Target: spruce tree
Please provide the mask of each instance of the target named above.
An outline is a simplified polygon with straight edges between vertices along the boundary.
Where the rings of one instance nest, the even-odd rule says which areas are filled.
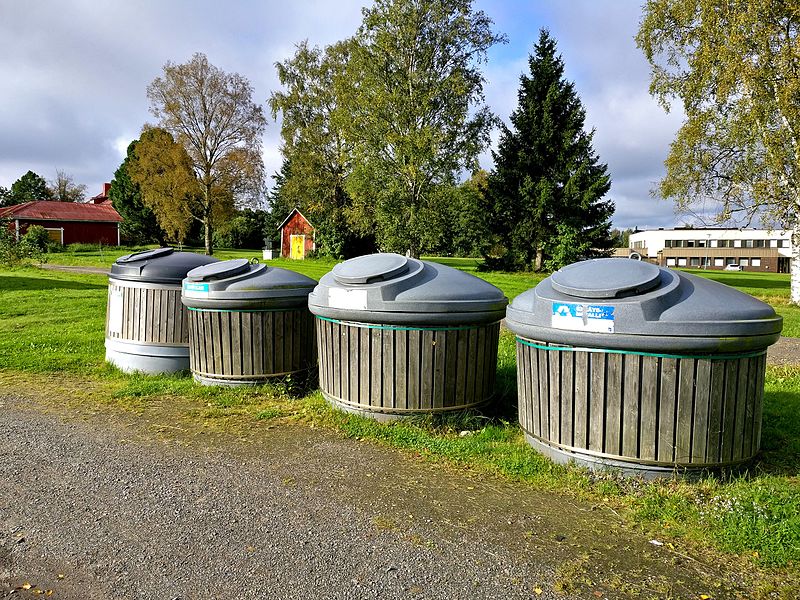
[[[511,128],[503,126],[497,152],[494,153],[495,167],[489,178],[487,205],[492,242],[485,258],[489,267],[510,270],[553,270],[581,258],[604,255],[611,246],[610,221],[614,208],[613,201],[603,199],[611,186],[606,164],[600,164],[592,146],[593,131],[584,131],[585,111],[572,83],[564,79],[564,63],[556,51],[556,43],[543,28],[533,54],[529,58],[530,75],[521,75],[517,109],[510,115]]]

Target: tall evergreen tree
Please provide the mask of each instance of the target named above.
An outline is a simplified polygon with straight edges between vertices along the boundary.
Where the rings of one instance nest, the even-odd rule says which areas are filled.
[[[572,83],[564,79],[564,65],[547,30],[542,29],[533,55],[529,57],[530,75],[521,75],[517,109],[511,114],[511,128],[503,126],[498,151],[494,153],[495,167],[489,178],[487,210],[492,241],[486,257],[488,267],[511,270],[556,269],[580,258],[602,255],[611,247],[610,220],[614,210],[613,201],[603,199],[611,187],[606,165],[599,162],[592,146],[593,131],[584,131],[585,111]]]
[[[134,158],[135,148],[139,140],[134,140],[128,147],[126,157],[116,171],[110,187],[109,196],[114,207],[123,219],[120,228],[122,239],[137,244],[144,244],[155,242],[163,245],[165,241],[165,233],[158,223],[155,215],[151,209],[143,203],[139,185],[133,182],[128,171],[129,165]]]

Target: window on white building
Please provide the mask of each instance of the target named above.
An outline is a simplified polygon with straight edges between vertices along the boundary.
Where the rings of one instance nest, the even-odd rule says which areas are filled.
[[[714,266],[717,267],[723,267],[724,265],[724,259],[722,258],[715,258],[714,261]]]
[[[687,259],[685,258],[678,258],[678,266],[683,267],[687,266]]]
[[[700,265],[700,258],[698,257],[691,257],[690,260],[690,266],[695,267],[701,266]]]
[[[761,265],[761,258],[756,257],[752,258],[751,257],[750,265],[754,267],[760,267]]]
[[[666,263],[666,264],[668,267],[672,267],[676,266],[676,259],[674,258],[667,258]]]
[[[740,265],[744,267],[749,266],[750,263],[749,258],[743,257],[741,258],[740,259]]]

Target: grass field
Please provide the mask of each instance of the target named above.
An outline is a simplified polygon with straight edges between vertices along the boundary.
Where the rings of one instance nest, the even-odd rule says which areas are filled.
[[[367,439],[411,451],[427,459],[507,477],[566,494],[578,495],[606,503],[659,538],[678,545],[717,549],[739,554],[770,581],[781,580],[795,590],[800,580],[800,368],[768,368],[761,456],[747,474],[712,476],[697,482],[674,480],[650,483],[589,474],[574,467],[555,466],[527,446],[516,423],[515,355],[513,335],[502,334],[498,362],[500,400],[490,415],[469,415],[384,425],[330,409],[317,391],[299,393],[287,382],[244,390],[197,387],[188,376],[152,377],[125,375],[104,364],[103,330],[106,300],[106,276],[24,269],[0,270],[0,389],[30,389],[48,384],[56,397],[66,389],[80,389],[87,403],[103,397],[130,407],[159,398],[182,396],[196,403],[197,410],[185,416],[246,427],[251,419],[303,422],[328,427],[354,438]],[[526,289],[538,278],[496,274],[479,274],[508,290]],[[307,261],[291,265],[317,278],[332,267],[333,262]],[[727,281],[757,291],[761,289],[749,274],[734,273]],[[782,294],[782,286],[766,287],[774,297]],[[458,261],[459,268],[474,269],[476,265]],[[463,438],[457,434],[466,428],[474,434]]]

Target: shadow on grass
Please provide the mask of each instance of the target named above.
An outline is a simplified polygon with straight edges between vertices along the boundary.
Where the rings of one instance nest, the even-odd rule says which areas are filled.
[[[0,276],[0,292],[25,291],[67,290],[100,290],[107,289],[107,285],[83,282],[48,278],[42,277],[42,278],[18,276]]]

